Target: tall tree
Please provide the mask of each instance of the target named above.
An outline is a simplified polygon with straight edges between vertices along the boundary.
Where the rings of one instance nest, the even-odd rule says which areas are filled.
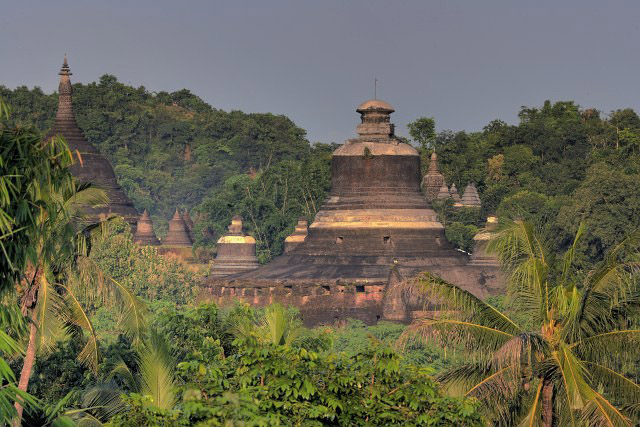
[[[123,322],[131,333],[138,337],[144,323],[143,306],[132,293],[113,279],[106,278],[88,256],[89,249],[87,234],[96,224],[86,225],[85,209],[101,205],[108,200],[105,192],[86,184],[77,184],[70,190],[46,192],[43,197],[45,202],[59,208],[38,218],[35,232],[32,238],[36,254],[30,265],[28,277],[22,282],[21,297],[22,311],[31,321],[27,347],[18,384],[19,389],[26,392],[38,351],[49,351],[59,340],[68,335],[75,335],[82,339],[83,330],[89,333],[84,347],[78,356],[79,360],[96,371],[98,362],[98,345],[95,331],[82,303],[99,299],[104,302],[112,301],[113,306],[120,308]],[[17,416],[15,424],[19,426],[22,415],[22,405],[16,403]]]

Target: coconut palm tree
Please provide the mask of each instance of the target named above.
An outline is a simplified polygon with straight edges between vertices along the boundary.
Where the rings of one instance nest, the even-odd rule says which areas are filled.
[[[78,357],[79,361],[96,371],[98,364],[98,346],[96,333],[82,303],[99,301],[119,309],[124,328],[136,338],[144,326],[144,306],[130,291],[116,281],[105,277],[89,256],[89,233],[98,230],[98,224],[87,224],[85,213],[87,207],[97,207],[107,201],[106,193],[88,184],[75,184],[70,190],[50,191],[44,194],[43,199],[51,206],[59,206],[57,210],[45,212],[38,218],[38,228],[34,234],[35,254],[28,269],[28,276],[20,285],[22,311],[31,321],[27,348],[18,384],[18,389],[26,392],[37,353],[50,351],[58,342],[68,336],[82,337],[86,331],[89,337]],[[22,414],[22,406],[16,402],[17,417],[15,423],[19,426]]]
[[[631,320],[640,303],[640,289],[637,272],[639,266],[638,247],[640,232],[635,232],[608,253],[606,259],[585,275],[571,268],[577,244],[585,229],[580,227],[573,244],[556,264],[542,233],[526,222],[516,221],[502,225],[489,245],[489,250],[498,254],[509,277],[507,299],[520,320],[516,320],[464,290],[427,272],[403,287],[427,296],[430,301],[441,305],[440,317],[417,320],[407,330],[401,339],[437,340],[444,345],[458,344],[466,349],[468,362],[442,374],[439,379],[451,392],[479,398],[488,418],[497,425],[590,426],[627,426],[636,421],[640,407],[640,386],[620,372],[637,357],[640,329],[633,329]]]

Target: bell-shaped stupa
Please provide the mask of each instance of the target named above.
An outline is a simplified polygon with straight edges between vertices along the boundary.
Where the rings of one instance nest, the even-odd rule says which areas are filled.
[[[228,233],[221,237],[217,243],[217,254],[210,273],[212,277],[222,277],[255,269],[259,267],[258,260],[256,256],[256,241],[252,236],[244,235],[242,217],[237,215],[232,218],[231,224],[228,227]]]
[[[86,207],[85,211],[89,221],[94,222],[103,217],[114,215],[122,216],[134,228],[138,219],[138,214],[129,198],[123,192],[117,182],[115,174],[109,160],[87,141],[82,131],[78,128],[72,106],[72,87],[70,79],[71,74],[65,54],[63,65],[59,73],[60,77],[57,114],[53,126],[45,138],[47,140],[55,136],[62,136],[66,141],[74,157],[74,164],[69,169],[79,182],[90,182],[94,185],[106,191],[109,201],[105,206],[97,208]]]
[[[465,207],[481,207],[481,201],[474,183],[469,183],[466,187],[464,191],[463,195],[461,199],[461,204]]]
[[[146,208],[143,213],[140,217],[137,222],[136,230],[133,241],[141,245],[150,246],[156,246],[161,245],[155,234],[153,228],[153,224],[149,214]]]
[[[171,220],[169,221],[168,232],[162,242],[163,246],[170,246],[187,247],[192,246],[192,242],[189,236],[185,222],[177,208]]]

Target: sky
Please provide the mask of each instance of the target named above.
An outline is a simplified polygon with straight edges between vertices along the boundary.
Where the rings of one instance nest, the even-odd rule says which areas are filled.
[[[114,74],[120,81],[152,91],[188,89],[217,109],[284,114],[307,131],[310,142],[340,142],[354,136],[359,118],[355,110],[359,103],[374,96],[374,79],[378,80],[377,97],[391,103],[397,112],[391,117],[399,134],[407,136],[406,124],[422,116],[435,117],[437,129],[477,131],[496,118],[515,124],[520,106],[540,106],[546,100],[573,100],[585,108],[595,108],[604,112],[629,107],[640,111],[640,1],[453,0],[441,1],[383,0],[260,0],[250,1],[78,0],[34,1],[0,0],[0,84],[12,88],[22,85],[41,87],[47,94],[57,90],[58,72],[65,52],[73,73],[72,81],[89,83],[106,73]]]

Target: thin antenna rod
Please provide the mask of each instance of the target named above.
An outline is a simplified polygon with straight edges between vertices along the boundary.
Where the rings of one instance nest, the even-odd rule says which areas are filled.
[[[374,99],[377,99],[377,80],[378,82],[377,78],[374,78]]]

